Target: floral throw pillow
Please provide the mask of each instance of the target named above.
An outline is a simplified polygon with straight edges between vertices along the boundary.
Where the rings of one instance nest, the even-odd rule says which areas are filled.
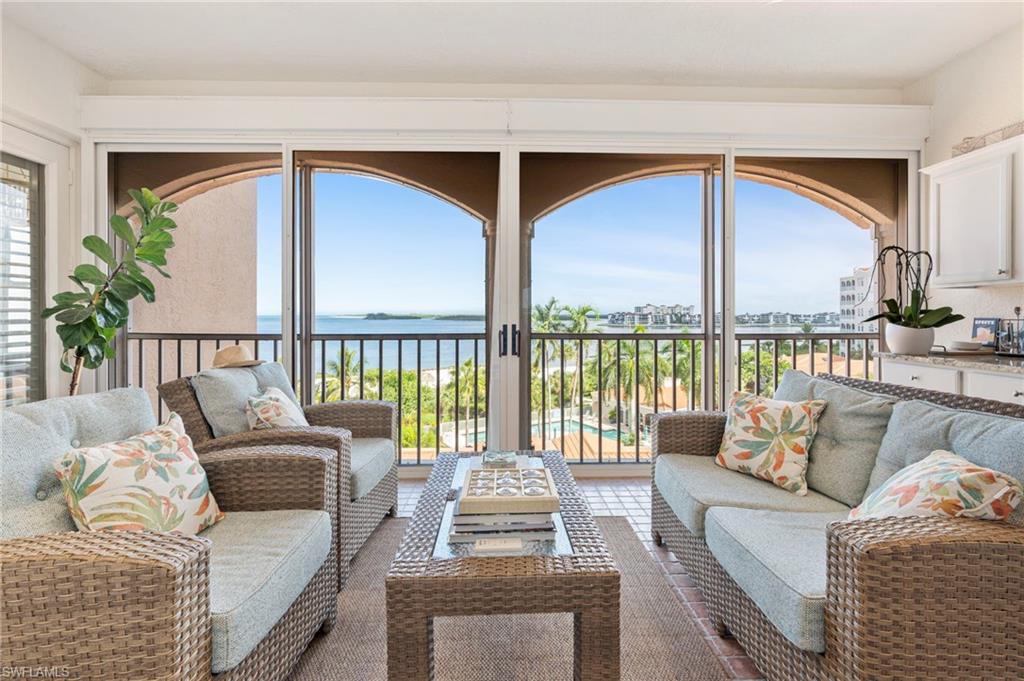
[[[717,465],[766,480],[797,495],[807,495],[806,471],[808,463],[808,452],[817,428],[817,420],[827,404],[824,400],[793,402],[769,399],[753,394],[735,391],[731,401],[722,442],[716,458]]]
[[[309,425],[302,411],[291,398],[278,388],[270,387],[260,394],[247,399],[246,414],[251,430],[255,430],[288,427],[305,426]]]
[[[79,530],[146,530],[195,534],[224,518],[210,490],[206,473],[199,461],[179,416],[173,412],[164,423],[149,431],[122,441],[69,450],[54,465],[71,514]]]
[[[917,516],[942,516],[1002,520],[1011,514],[1024,494],[1021,483],[1010,475],[976,465],[952,452],[937,449],[924,459],[899,471],[852,510],[848,519],[855,520],[873,518]]]

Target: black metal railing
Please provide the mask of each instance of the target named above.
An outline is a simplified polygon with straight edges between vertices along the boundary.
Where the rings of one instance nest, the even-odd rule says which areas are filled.
[[[530,438],[534,448],[557,447],[567,458],[582,462],[637,462],[649,459],[650,452],[647,416],[662,411],[702,408],[703,353],[704,335],[692,333],[535,333],[531,335]]]
[[[486,443],[487,397],[486,342],[484,333],[452,333],[446,334],[312,334],[308,342],[309,372],[302,371],[300,358],[295,380],[296,393],[302,395],[302,376],[309,376],[311,400],[316,403],[356,399],[384,399],[399,404],[399,462],[415,464],[433,460],[440,451],[482,450]],[[225,345],[245,344],[257,359],[280,361],[282,335],[270,333],[129,333],[118,384],[142,387],[149,392],[161,420],[167,410],[156,391],[158,384],[207,369],[215,352]]]
[[[717,370],[710,390],[703,389],[706,336],[695,333],[533,333],[530,342],[530,441],[535,448],[559,448],[569,459],[584,462],[638,462],[650,459],[649,419],[656,412],[721,407],[715,400],[705,406],[704,394],[717,395],[720,382]],[[485,333],[440,334],[311,334],[300,356],[309,356],[309,370],[297,369],[296,392],[302,395],[302,376],[309,376],[308,397],[314,402],[360,399],[385,399],[399,404],[400,464],[430,463],[443,450],[482,450],[486,444],[488,391]],[[737,333],[736,388],[770,396],[787,368],[877,379],[877,333],[816,333],[802,334]],[[158,384],[207,369],[215,351],[228,344],[246,344],[257,359],[281,360],[281,335],[272,333],[213,333],[197,334],[129,332],[117,383],[147,389],[162,420],[166,410],[155,391]]]
[[[578,462],[642,462],[650,459],[649,417],[665,410],[721,408],[717,400],[705,406],[704,395],[717,395],[720,384],[716,361],[713,369],[714,385],[710,391],[703,390],[705,335],[692,333],[535,333],[531,335],[530,438],[534,448],[554,447]],[[809,373],[827,372],[876,380],[874,356],[879,346],[877,333],[825,333],[736,333],[736,389],[771,396],[785,371],[793,367]],[[720,335],[713,338],[717,352]]]

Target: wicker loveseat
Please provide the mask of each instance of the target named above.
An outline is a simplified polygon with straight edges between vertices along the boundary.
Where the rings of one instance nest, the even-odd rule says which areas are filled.
[[[274,680],[286,678],[317,631],[330,629],[335,622],[337,541],[331,525],[336,521],[336,454],[332,449],[300,446],[247,447],[200,454],[213,494],[226,517],[197,537],[144,531],[76,531],[53,470],[53,462],[71,447],[98,445],[136,435],[156,425],[149,398],[141,389],[121,389],[99,394],[47,400],[0,411],[3,469],[0,526],[0,663],[4,677],[189,681],[205,679]]]
[[[269,363],[253,369],[213,369],[189,378],[182,378],[159,385],[158,391],[167,406],[181,416],[198,452],[207,453],[244,446],[299,446],[331,448],[337,454],[337,530],[339,551],[337,589],[341,591],[347,578],[352,558],[384,517],[395,513],[397,504],[398,409],[394,403],[384,401],[352,400],[308,406],[303,409],[310,427],[250,430],[217,436],[201,405],[193,382],[211,377],[218,379],[228,376],[238,380],[234,394],[222,396],[224,409],[241,414],[246,397],[257,389],[272,385],[295,397],[281,364]]]
[[[860,419],[886,419],[873,435],[867,426],[851,430],[849,444],[841,437],[825,442],[840,463],[856,468],[854,439],[863,453],[877,437],[870,483],[851,485],[826,471],[813,471],[822,425],[812,446],[808,496],[802,498],[762,481],[714,465],[727,417],[721,412],[676,412],[655,416],[653,423],[652,537],[675,553],[704,595],[711,624],[720,635],[734,635],[767,679],[839,681],[1024,678],[1024,624],[1019,611],[1024,599],[1024,507],[1005,522],[965,519],[909,518],[845,521],[849,508],[901,466],[924,457],[933,449],[950,449],[972,461],[1020,477],[1024,471],[1024,406],[827,375],[811,378],[801,374],[801,389],[818,399],[828,392],[834,427],[844,428]],[[847,415],[835,406],[849,400],[856,404]]]

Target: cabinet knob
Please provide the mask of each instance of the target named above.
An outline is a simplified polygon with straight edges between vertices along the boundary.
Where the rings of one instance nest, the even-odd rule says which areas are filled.
[[[919,376],[917,375],[910,375],[910,377],[909,377],[911,381],[915,381],[919,380]]]
[[[1003,275],[1007,274],[1007,270],[1001,268],[997,270],[997,275]]]
[[[1019,390],[1015,390],[1017,391],[1014,391],[1013,396],[1015,398],[1024,397],[1024,391]]]

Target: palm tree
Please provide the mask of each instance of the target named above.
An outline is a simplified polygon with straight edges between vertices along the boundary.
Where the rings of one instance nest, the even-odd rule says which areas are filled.
[[[534,305],[531,316],[531,331],[535,333],[556,333],[565,331],[565,322],[562,317],[563,308],[555,297],[551,297],[547,303]],[[554,341],[542,340],[540,346],[540,352],[533,353],[532,360],[531,374],[533,378],[532,383],[537,381],[543,367],[547,365],[547,361],[553,356]],[[537,400],[533,400],[534,406],[540,408],[539,391]]]
[[[682,385],[686,393],[692,386],[695,403],[700,398],[701,390],[701,368],[703,343],[694,341],[692,345],[690,340],[677,340],[660,349],[673,374]],[[694,385],[690,386],[691,367],[694,367]],[[675,366],[672,367],[672,358],[673,344],[675,348]],[[687,333],[690,331],[684,328],[681,333]],[[692,409],[696,406],[691,403],[688,407]]]
[[[340,349],[336,358],[327,361],[326,372],[320,375],[320,380],[326,383],[326,401],[337,401],[345,397],[350,397],[351,389],[357,385],[360,371],[360,363],[357,359],[357,352],[353,349],[346,347],[343,358]],[[321,394],[318,388],[315,392],[317,398]],[[344,382],[341,381],[344,375]]]
[[[474,405],[474,398],[478,396],[482,399],[485,393],[486,379],[484,372],[476,371],[472,359],[468,359],[458,367],[458,392],[456,401],[455,381],[449,382],[444,388],[442,409],[445,413],[450,412],[454,414],[457,405],[463,408],[463,420],[462,429],[464,434],[460,444],[467,446],[472,445],[468,441],[470,429],[469,425],[472,417],[486,409],[481,405]]]
[[[656,362],[658,377],[665,376],[670,370],[670,362],[664,357],[655,355],[652,341],[633,340],[635,341],[609,342],[603,343],[602,360],[603,365],[601,393],[618,390],[623,403],[623,414],[618,414],[619,422],[624,421],[628,431],[634,429],[639,433],[638,424],[633,422],[634,401],[638,386],[649,399],[658,399],[658,391],[654,378]],[[618,381],[616,381],[616,344],[619,348],[618,361]],[[633,333],[640,334],[645,333],[645,328],[637,326]]]
[[[599,311],[588,303],[578,306],[564,306],[560,309],[568,316],[569,322],[567,332],[577,334],[589,333],[591,326],[591,320],[599,318]],[[577,367],[576,380],[573,380],[570,386],[568,401],[569,405],[574,405],[579,387],[579,379],[583,371],[583,363],[585,358],[587,341],[583,341],[577,346],[583,349],[583,353],[576,353],[576,346],[572,346],[568,355],[575,358]],[[560,372],[560,380],[564,380],[564,365]]]

